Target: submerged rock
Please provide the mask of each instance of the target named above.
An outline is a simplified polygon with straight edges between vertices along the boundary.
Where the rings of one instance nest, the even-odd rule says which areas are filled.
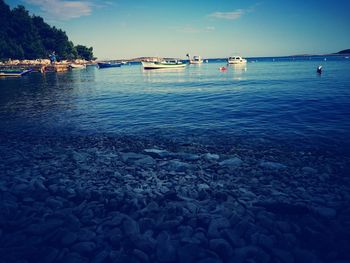
[[[158,158],[160,159],[169,157],[174,155],[174,154],[165,150],[157,149],[153,148],[151,149],[144,149],[144,152],[148,154],[149,155],[154,158]]]
[[[288,167],[285,165],[277,162],[265,161],[261,161],[259,164],[260,167],[268,169],[275,170],[285,169]]]
[[[233,168],[241,166],[243,162],[240,158],[236,157],[232,158],[231,158],[223,161],[219,163],[219,165],[227,167],[231,167]]]

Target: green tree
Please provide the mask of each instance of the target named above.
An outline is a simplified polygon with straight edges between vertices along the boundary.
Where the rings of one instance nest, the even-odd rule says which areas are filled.
[[[78,45],[75,47],[79,58],[87,60],[92,60],[94,59],[93,52],[93,47],[88,48],[88,47],[82,45]]]
[[[87,48],[81,45],[78,45],[79,52],[72,42],[69,39],[65,32],[49,25],[40,16],[30,16],[28,12],[23,6],[19,6],[11,10],[9,6],[2,0],[0,0],[0,60],[6,60],[10,58],[15,59],[26,59],[47,58],[52,51],[56,52],[60,59],[74,59],[79,57],[87,59],[88,58],[93,58],[92,48]]]

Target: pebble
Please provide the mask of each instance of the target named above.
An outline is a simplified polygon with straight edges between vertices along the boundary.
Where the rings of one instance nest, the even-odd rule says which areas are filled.
[[[144,149],[144,152],[153,157],[153,158],[157,158],[161,159],[169,157],[174,155],[173,153],[166,151],[168,150],[154,149]]]
[[[276,162],[265,161],[261,161],[259,165],[263,168],[274,170],[286,169],[287,167],[286,165]]]
[[[176,248],[170,238],[168,234],[164,232],[163,231],[160,235],[160,236],[157,241],[157,247],[156,251],[157,259],[161,262],[173,262],[176,260],[177,252]]]
[[[76,233],[72,232],[66,232],[62,237],[61,242],[63,246],[69,246],[77,241],[78,237],[78,235]]]
[[[313,211],[318,215],[324,218],[329,220],[335,218],[337,214],[337,211],[335,209],[327,207],[320,207],[322,206],[313,208]]]
[[[174,160],[170,160],[172,161],[167,162],[167,170],[179,172],[183,172],[187,171],[187,170],[192,168],[193,167],[189,164],[185,162]]]
[[[233,253],[233,250],[229,243],[226,240],[222,239],[211,239],[209,243],[209,245],[210,249],[217,253],[219,256],[225,260],[229,259]]]
[[[241,166],[243,162],[240,158],[236,157],[228,159],[227,159],[219,163],[219,165],[228,167],[235,168]]]
[[[223,217],[219,218],[216,218],[212,219],[209,225],[208,230],[208,236],[212,238],[220,237],[221,235],[221,233],[219,232],[221,229],[230,228],[230,223],[228,219]]]
[[[220,158],[221,157],[217,154],[207,153],[203,155],[203,158],[209,161],[218,161]]]
[[[321,156],[321,151],[305,155],[290,151],[281,153],[273,145],[267,149],[237,147],[224,149],[219,147],[191,144],[187,145],[163,144],[152,145],[145,141],[122,140],[101,138],[89,143],[91,136],[78,139],[82,141],[42,138],[43,142],[24,142],[17,139],[6,142],[0,137],[1,170],[4,174],[0,178],[0,253],[4,258],[4,262],[31,262],[39,257],[42,262],[91,262],[95,263],[112,262],[282,262],[290,263],[302,262],[350,262],[347,237],[350,211],[346,206],[350,201],[349,180],[335,172],[347,166],[339,156]],[[34,151],[36,143],[46,150]],[[265,160],[277,160],[282,158],[283,163]],[[340,245],[331,245],[334,240]],[[4,149],[1,144],[9,144]]]
[[[85,254],[90,254],[95,250],[96,246],[97,245],[93,242],[81,242],[74,244],[71,249],[76,252],[82,254],[87,255]]]

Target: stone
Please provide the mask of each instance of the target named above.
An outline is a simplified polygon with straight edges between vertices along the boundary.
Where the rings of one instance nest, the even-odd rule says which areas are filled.
[[[302,170],[303,173],[306,174],[316,174],[318,171],[315,169],[311,167],[303,167]]]
[[[217,258],[213,258],[210,257],[202,259],[198,261],[196,262],[198,263],[221,263],[223,262],[219,259]]]
[[[72,252],[74,253],[69,253],[64,256],[64,258],[59,262],[70,263],[86,263],[90,262],[88,260],[77,253]]]
[[[183,162],[175,160],[172,160],[168,162],[166,166],[167,170],[171,171],[182,172],[186,171],[192,167],[190,164]]]
[[[294,250],[295,262],[300,263],[314,263],[318,262],[317,259],[317,257],[310,251],[305,250],[297,248]]]
[[[140,250],[136,249],[133,250],[133,255],[137,258],[142,262],[149,262],[149,256],[144,252]]]
[[[147,157],[134,161],[134,165],[141,166],[150,167],[156,165],[156,162],[152,157],[148,156]]]
[[[78,240],[81,241],[89,241],[95,238],[96,237],[96,233],[87,229],[81,229],[78,233]]]
[[[216,218],[212,219],[209,225],[208,230],[208,236],[212,238],[220,237],[220,235],[219,230],[230,227],[230,223],[228,219],[223,217],[219,217],[221,218]]]
[[[106,262],[121,263],[129,262],[130,260],[130,256],[128,256],[121,251],[116,251],[112,250],[110,253],[109,258],[111,260]]]
[[[234,157],[234,158],[227,159],[219,163],[219,165],[232,168],[236,168],[242,165],[243,161],[239,158],[238,157]]]
[[[209,185],[202,183],[204,184],[200,184],[199,183],[198,188],[199,191],[204,190],[209,190],[210,189]]]
[[[77,243],[72,246],[72,250],[81,254],[91,254],[96,248],[96,246],[94,242],[80,242],[78,243]]]
[[[336,217],[337,213],[336,209],[325,207],[320,206],[318,207],[313,208],[313,211],[318,215],[326,219],[332,219]]]
[[[55,262],[56,259],[59,254],[59,250],[55,248],[51,247],[46,247],[45,250],[45,254],[43,254],[43,256],[40,260],[40,262],[45,263],[51,263]]]
[[[59,219],[50,219],[46,221],[41,223],[35,224],[30,225],[26,230],[28,233],[36,235],[43,235],[61,226],[64,222],[63,220]]]
[[[195,262],[198,257],[200,257],[201,254],[203,254],[203,249],[199,246],[196,244],[188,244],[183,246],[178,249],[178,262],[181,263],[190,263]]]
[[[149,155],[153,157],[154,158],[160,158],[160,159],[169,157],[173,155],[174,154],[165,150],[157,149],[153,148],[151,149],[145,149],[144,152]]]
[[[269,236],[264,234],[259,234],[258,241],[258,243],[260,246],[269,250],[273,248],[275,243],[273,239]]]
[[[285,165],[277,162],[265,161],[261,161],[259,164],[260,167],[272,170],[276,170],[285,169],[288,167]]]
[[[149,157],[149,156],[141,154],[139,154],[131,152],[126,152],[128,153],[119,153],[121,154],[121,158],[123,161],[123,162],[127,163],[131,163],[137,160],[143,159]]]
[[[96,255],[92,260],[91,263],[102,263],[106,262],[109,256],[110,252],[107,250],[103,250],[97,254]]]
[[[222,229],[223,237],[224,237],[228,240],[233,247],[242,247],[246,244],[245,243],[244,239],[240,238],[240,236],[232,229],[224,229],[223,231]]]
[[[220,159],[220,156],[217,154],[216,154],[207,153],[203,155],[203,157],[205,160],[212,161],[216,161]]]
[[[233,253],[234,253],[234,255],[231,260],[231,262],[239,263],[252,262],[266,263],[270,262],[270,256],[258,247],[250,245],[245,247],[240,248],[236,248]],[[253,260],[255,259],[259,260],[257,261]]]
[[[61,240],[61,244],[64,246],[69,246],[76,242],[78,238],[78,235],[76,233],[67,231],[62,237]]]
[[[140,235],[135,237],[134,237],[132,241],[133,241],[135,248],[136,248],[146,253],[150,253],[154,250],[156,246],[156,242],[152,237],[145,235]]]
[[[146,232],[144,231],[149,230],[155,228],[156,224],[155,220],[152,218],[140,218],[138,222],[140,229],[141,232]]]
[[[306,206],[302,204],[295,204],[284,202],[257,202],[252,205],[257,206],[259,206],[264,207],[267,211],[278,214],[282,214],[299,215],[303,215],[309,213],[310,209]]]
[[[200,156],[196,154],[186,153],[177,153],[176,156],[177,157],[185,161],[195,161],[201,158],[200,157]]]
[[[229,259],[233,252],[232,248],[228,242],[226,240],[222,239],[211,239],[209,242],[209,246],[211,250],[212,250],[225,260]]]
[[[170,239],[169,235],[165,232],[163,230],[158,236],[157,240],[156,255],[157,259],[161,262],[174,262],[176,259],[177,254],[176,252],[176,248],[173,243]]]
[[[277,258],[283,263],[294,263],[294,257],[292,253],[288,251],[283,250],[275,248],[271,250],[272,255]]]
[[[133,219],[129,217],[126,217],[123,222],[123,226],[124,234],[128,236],[136,235],[140,234],[140,228],[137,222]]]

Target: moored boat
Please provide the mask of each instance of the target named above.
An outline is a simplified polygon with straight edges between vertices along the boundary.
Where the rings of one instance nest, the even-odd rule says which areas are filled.
[[[73,63],[68,66],[72,69],[86,69],[86,65],[84,64],[75,64]]]
[[[176,60],[172,60],[170,61],[157,61],[155,62],[141,61],[142,65],[144,69],[161,69],[178,68],[183,68],[187,65],[186,64],[180,61]]]
[[[24,70],[18,69],[2,69],[4,70],[0,70],[0,77],[2,76],[7,77],[5,76],[19,77],[31,72],[33,70],[31,69]]]
[[[194,56],[193,59],[191,59],[189,54],[185,55],[189,58],[189,64],[202,64],[203,62],[202,58],[199,56]]]
[[[247,62],[247,60],[239,56],[232,56],[234,57],[229,57],[227,62],[229,63],[227,64],[243,64]]]
[[[121,67],[122,64],[121,63],[109,62],[99,62],[97,63],[99,68],[106,68],[117,67]]]

